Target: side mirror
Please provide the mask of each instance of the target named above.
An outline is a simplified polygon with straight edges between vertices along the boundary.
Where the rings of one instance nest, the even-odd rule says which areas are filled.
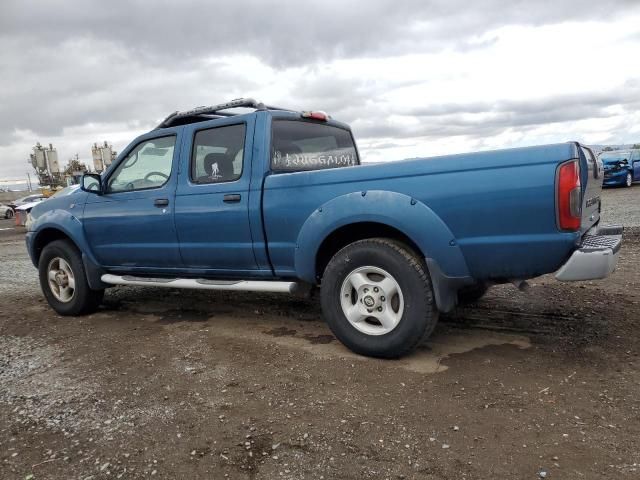
[[[100,195],[103,193],[102,186],[101,177],[99,174],[87,173],[82,176],[80,185],[82,190],[86,192],[93,193]]]

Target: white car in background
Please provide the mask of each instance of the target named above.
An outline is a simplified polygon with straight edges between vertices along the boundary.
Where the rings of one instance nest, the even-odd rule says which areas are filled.
[[[13,218],[15,214],[14,210],[9,205],[1,204],[0,205],[0,218],[9,219]]]
[[[42,194],[33,194],[18,199],[8,204],[11,207],[15,210],[17,207],[36,202],[44,201],[47,197]]]
[[[20,205],[15,208],[16,220],[16,225],[24,226],[28,228],[31,220],[30,212],[32,208],[48,198],[52,198],[69,195],[80,192],[79,185],[72,185],[59,190],[54,194],[49,197],[42,196],[34,201]]]

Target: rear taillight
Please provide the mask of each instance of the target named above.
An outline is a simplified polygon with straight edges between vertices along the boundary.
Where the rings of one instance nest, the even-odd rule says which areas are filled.
[[[580,170],[578,160],[573,160],[563,164],[559,167],[557,183],[557,209],[558,223],[561,230],[579,230],[581,223],[582,206],[581,195]]]

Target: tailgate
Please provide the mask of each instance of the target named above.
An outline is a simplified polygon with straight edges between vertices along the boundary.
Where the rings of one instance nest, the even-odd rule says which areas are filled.
[[[582,235],[586,232],[599,221],[601,208],[601,195],[604,172],[602,164],[588,147],[580,146],[579,150],[580,154],[581,182],[583,194],[581,230]]]

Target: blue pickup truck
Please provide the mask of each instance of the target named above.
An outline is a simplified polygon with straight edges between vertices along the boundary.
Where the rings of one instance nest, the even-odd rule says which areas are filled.
[[[406,355],[433,331],[440,312],[448,312],[461,303],[479,298],[490,285],[509,282],[520,284],[530,278],[553,272],[561,282],[605,278],[615,269],[622,238],[622,226],[600,226],[600,197],[603,169],[590,150],[575,142],[543,146],[362,165],[350,128],[319,111],[299,112],[265,105],[250,99],[240,99],[229,103],[170,114],[157,128],[135,139],[103,175],[86,174],[76,193],[49,200],[33,208],[26,237],[27,249],[39,273],[42,290],[51,307],[61,315],[82,315],[96,310],[109,286],[122,285],[307,294],[319,287],[323,315],[336,336],[353,351],[366,355],[389,358]]]

